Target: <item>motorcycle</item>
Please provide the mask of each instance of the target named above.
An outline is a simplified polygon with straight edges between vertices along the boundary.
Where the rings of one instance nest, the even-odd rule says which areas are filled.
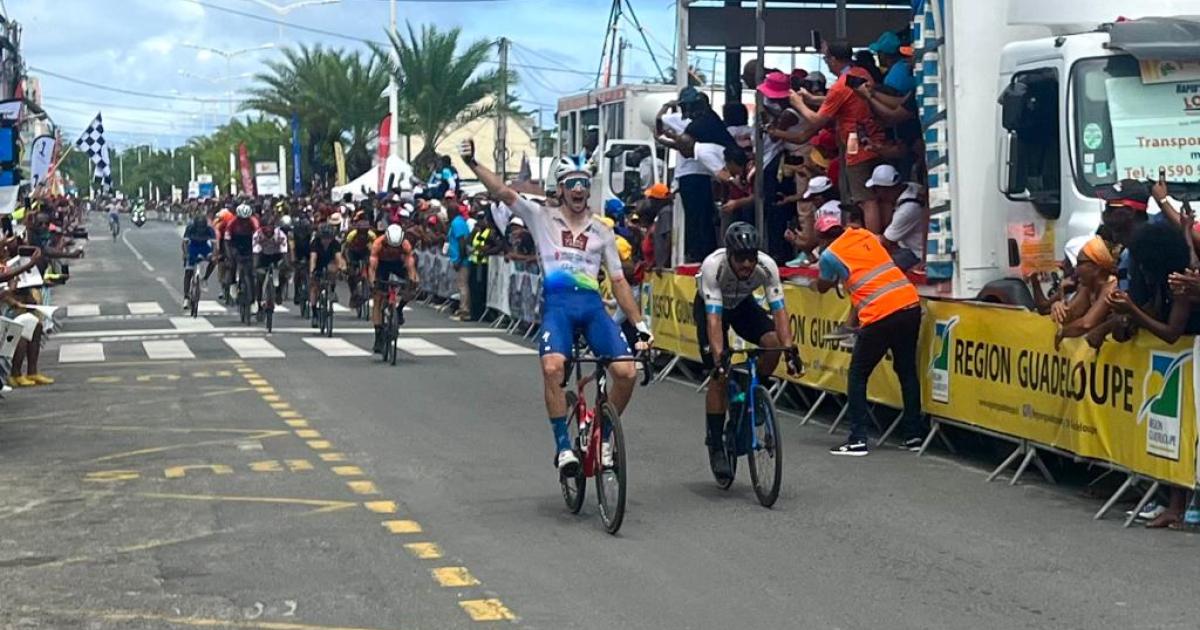
[[[143,226],[146,221],[146,217],[145,210],[141,208],[136,208],[132,213],[131,221],[135,226],[139,228]]]

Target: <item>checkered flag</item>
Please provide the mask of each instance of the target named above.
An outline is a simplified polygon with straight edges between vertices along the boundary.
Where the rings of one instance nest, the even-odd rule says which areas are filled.
[[[89,158],[94,165],[94,179],[100,179],[107,191],[112,189],[111,166],[107,144],[104,135],[104,128],[102,120],[102,114],[98,113],[96,117],[89,125],[75,144],[76,148],[86,153]]]

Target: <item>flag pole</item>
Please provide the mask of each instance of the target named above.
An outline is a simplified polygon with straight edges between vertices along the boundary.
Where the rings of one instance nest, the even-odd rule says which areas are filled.
[[[32,196],[46,184],[51,180],[50,174],[55,173],[58,169],[58,168],[68,155],[75,149],[75,145],[71,144],[63,153],[58,160],[51,165],[47,172],[47,176],[30,192],[30,196]]]

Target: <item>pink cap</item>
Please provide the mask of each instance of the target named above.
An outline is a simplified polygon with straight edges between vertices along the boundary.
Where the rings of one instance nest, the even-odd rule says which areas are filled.
[[[778,71],[769,73],[765,76],[763,82],[757,87],[758,91],[768,98],[775,99],[788,98],[790,91],[790,81],[788,75]]]
[[[842,224],[840,216],[833,214],[820,214],[815,221],[815,228],[818,233],[825,232],[834,227],[842,226]]]

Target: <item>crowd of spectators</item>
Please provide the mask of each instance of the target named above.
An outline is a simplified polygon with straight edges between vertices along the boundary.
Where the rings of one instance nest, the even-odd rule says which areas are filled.
[[[757,90],[764,104],[756,122],[763,131],[762,166],[755,163],[754,134],[746,103],[727,102],[719,115],[712,109],[707,96],[693,87],[683,88],[677,99],[665,105],[657,117],[656,132],[660,145],[678,151],[673,188],[680,197],[684,215],[684,263],[697,263],[714,250],[725,227],[736,221],[755,222],[755,186],[761,184],[766,250],[780,265],[807,266],[815,264],[820,241],[814,229],[821,214],[847,215],[851,207],[861,210],[865,227],[878,235],[899,266],[906,271],[918,268],[923,263],[928,216],[924,186],[924,149],[917,112],[908,31],[882,33],[867,49],[854,51],[846,41],[824,42],[821,59],[828,73],[758,67],[754,60],[745,65],[741,76],[746,88]]]

